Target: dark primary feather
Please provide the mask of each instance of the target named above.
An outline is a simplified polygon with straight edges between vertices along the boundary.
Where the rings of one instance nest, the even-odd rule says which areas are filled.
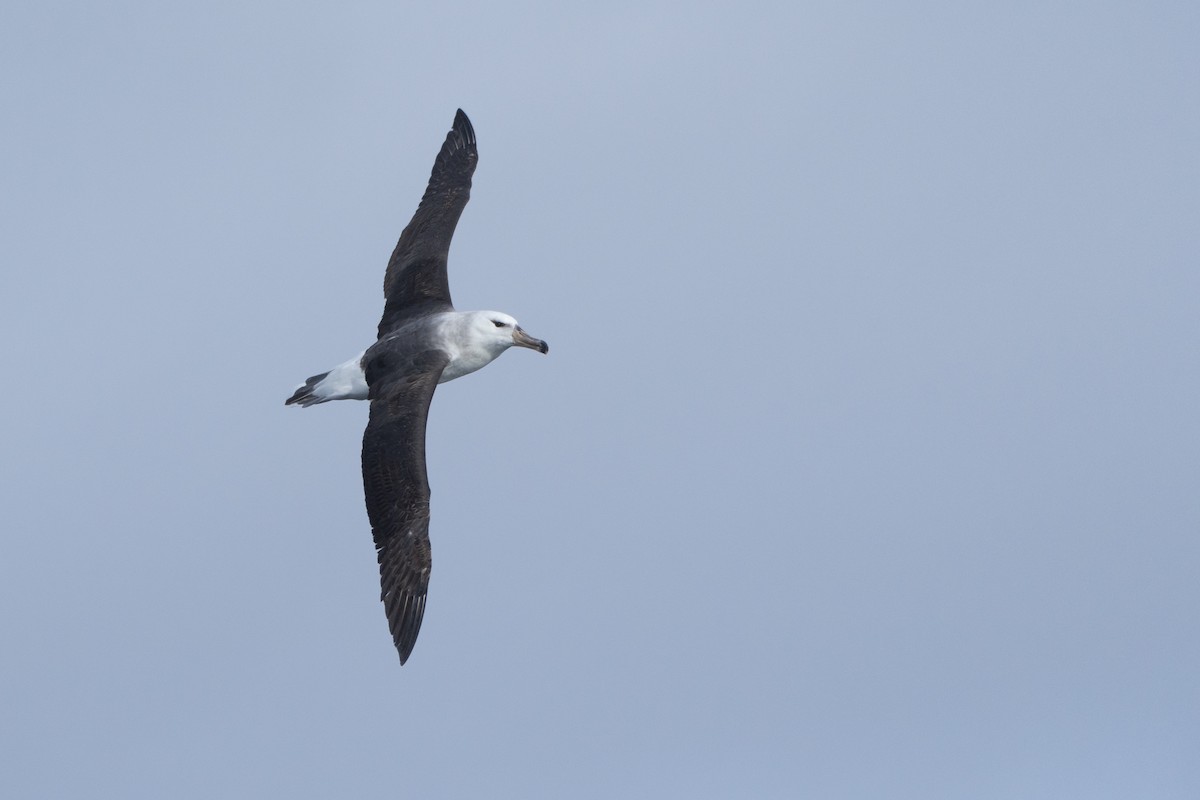
[[[474,129],[467,117],[460,108],[435,162],[426,191],[415,214],[402,233],[389,262],[384,280],[385,308],[378,332],[380,338],[410,316],[428,311],[448,310],[452,307],[447,274],[448,250],[458,221],[468,201],[472,177],[478,158]]]
[[[411,653],[423,618],[431,564],[429,529],[429,490],[425,460],[425,432],[428,409],[437,383],[449,357],[443,351],[429,350],[413,354],[401,354],[382,348],[377,352],[367,354],[366,369],[370,403],[370,418],[363,437],[362,464],[366,505],[377,550],[383,601],[393,639],[403,665]]]

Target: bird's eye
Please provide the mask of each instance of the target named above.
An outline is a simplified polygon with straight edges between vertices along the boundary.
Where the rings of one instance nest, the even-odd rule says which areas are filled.
[[[493,320],[493,323],[495,327],[501,328],[506,326],[506,323],[499,321]]]

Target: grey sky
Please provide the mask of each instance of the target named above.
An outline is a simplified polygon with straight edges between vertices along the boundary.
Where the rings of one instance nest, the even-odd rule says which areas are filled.
[[[11,797],[1195,798],[1200,790],[1200,587],[1200,307],[1200,13],[1194,3],[619,4],[586,13],[560,4],[108,4],[46,3],[7,8],[0,17],[3,122],[0,331],[7,352],[0,496],[5,518],[0,594],[3,783]],[[459,105],[476,125],[481,161],[450,258],[456,305],[508,311],[553,348],[548,358],[520,351],[436,393],[428,431],[434,567],[422,638],[402,670],[386,630],[358,469],[364,403],[284,409],[293,385],[369,345],[382,307],[382,271]]]

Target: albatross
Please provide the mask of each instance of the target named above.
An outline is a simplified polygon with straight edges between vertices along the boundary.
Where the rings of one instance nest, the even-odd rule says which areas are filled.
[[[386,617],[402,665],[410,658],[422,622],[431,568],[429,489],[425,458],[425,436],[428,408],[437,385],[481,369],[513,345],[547,353],[548,344],[527,334],[511,315],[494,311],[456,311],[452,305],[447,276],[448,251],[456,225],[468,200],[472,177],[478,158],[475,133],[467,116],[459,109],[433,166],[428,186],[412,219],[403,230],[386,269],[384,281],[385,304],[375,343],[357,356],[326,372],[308,378],[284,404],[305,407],[342,399],[370,400],[370,410],[362,447],[362,468],[366,506],[376,548]]]

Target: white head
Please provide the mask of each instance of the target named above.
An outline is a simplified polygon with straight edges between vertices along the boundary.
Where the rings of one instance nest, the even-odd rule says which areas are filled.
[[[512,346],[526,347],[544,353],[548,353],[548,345],[543,341],[535,338],[526,333],[513,317],[502,312],[492,311],[472,311],[470,326],[474,337],[488,346],[500,352]]]

